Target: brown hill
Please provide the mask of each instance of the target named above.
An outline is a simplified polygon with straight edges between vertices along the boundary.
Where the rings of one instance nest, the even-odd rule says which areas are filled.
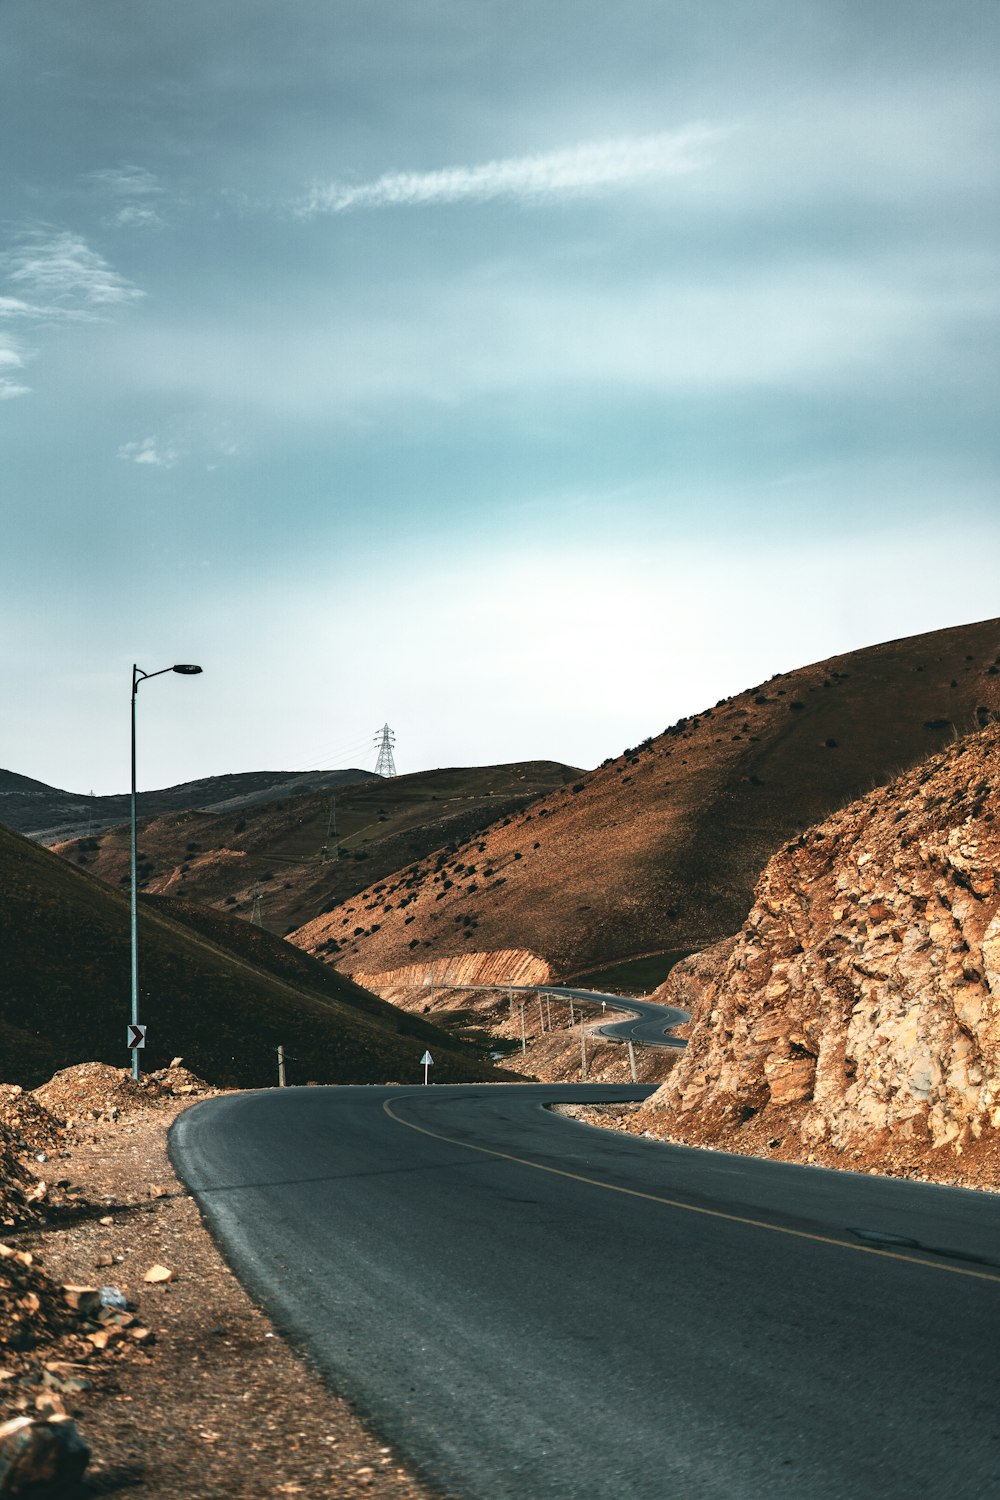
[[[337,787],[335,794],[336,836],[331,830],[331,796],[329,790],[256,805],[227,806],[224,810],[186,809],[139,821],[138,872],[141,890],[223,908],[232,916],[256,917],[273,932],[284,933],[377,880],[448,842],[462,839],[501,816],[515,812],[537,795],[577,778],[579,771],[548,761],[491,767],[443,769]],[[130,831],[126,823],[96,836],[57,844],[54,851],[109,883],[128,889]]]
[[[0,770],[0,823],[47,845],[86,836],[130,818],[130,793],[97,796],[72,793],[4,770]],[[331,787],[373,779],[372,773],[356,769],[303,772],[271,771],[224,774],[137,794],[138,816],[151,816],[177,810],[204,808],[227,811]]]
[[[689,1047],[659,1091],[627,1126],[739,1150],[949,1177],[958,1175],[1000,1186],[1000,756],[1000,726],[994,723],[803,834],[772,859],[758,884],[754,906],[739,936],[677,967],[661,996],[695,1011]]]
[[[409,1017],[273,936],[213,912],[143,897],[140,909],[140,1016],[149,1026],[149,1045],[141,1061],[147,1071],[181,1056],[198,1074],[216,1084],[258,1086],[276,1081],[275,1050],[279,1042],[287,1048],[289,1081],[367,1082],[417,1079],[421,1051],[432,1048],[438,1080],[496,1076],[476,1051],[458,1045],[417,1017]],[[129,916],[127,896],[84,874],[22,836],[0,828],[0,1048],[4,1081],[33,1087],[58,1069],[85,1060],[126,1063],[125,1035],[130,1006]]]
[[[637,954],[696,949],[738,928],[750,906],[755,879],[768,858],[789,837],[1000,711],[1000,621],[994,620],[877,645],[782,675],[686,720],[493,826],[375,883],[294,934],[291,940],[334,961],[346,972],[378,973],[469,951],[531,948],[562,978]]]

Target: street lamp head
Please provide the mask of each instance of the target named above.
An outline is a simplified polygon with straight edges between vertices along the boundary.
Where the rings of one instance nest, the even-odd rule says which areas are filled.
[[[173,666],[171,670],[175,673],[186,675],[196,675],[201,674],[203,669],[199,665],[187,664],[178,664]]]

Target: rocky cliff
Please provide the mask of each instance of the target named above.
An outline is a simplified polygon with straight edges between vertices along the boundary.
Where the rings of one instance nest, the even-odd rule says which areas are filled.
[[[674,970],[659,996],[694,1010],[689,1047],[657,1094],[625,1126],[682,1140],[780,1156],[1000,1185],[1000,726],[992,723],[802,834],[772,858],[758,884],[750,914],[737,938],[686,961]]]

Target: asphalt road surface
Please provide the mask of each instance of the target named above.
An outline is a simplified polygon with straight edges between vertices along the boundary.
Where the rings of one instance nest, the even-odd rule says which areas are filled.
[[[546,994],[567,999],[571,997],[582,1004],[599,1006],[603,1003],[610,1009],[630,1012],[628,1019],[601,1027],[600,1034],[614,1040],[652,1046],[662,1046],[680,1049],[686,1047],[686,1041],[667,1035],[672,1027],[683,1024],[691,1019],[690,1013],[678,1008],[661,1005],[654,1002],[623,997],[608,993],[562,986],[541,985],[537,986],[463,986],[457,988],[482,990],[493,989],[505,992]]]
[[[287,1333],[414,1467],[444,1494],[468,1500],[827,1500],[985,1497],[1000,1494],[1000,1214],[995,1196],[684,1149],[596,1130],[550,1113],[543,1101],[638,1099],[651,1090],[619,1086],[533,1085],[279,1089],[206,1101],[180,1116],[171,1137],[174,1158],[240,1277]]]

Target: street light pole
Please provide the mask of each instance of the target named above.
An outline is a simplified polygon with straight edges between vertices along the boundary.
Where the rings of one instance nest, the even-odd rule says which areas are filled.
[[[136,701],[139,682],[170,672],[186,675],[198,675],[203,671],[199,665],[179,664],[149,674],[133,664],[131,701],[131,786],[130,809],[130,938],[131,960],[131,1012],[132,1038],[136,1039],[139,1022],[138,983],[137,887],[136,769]],[[132,1077],[139,1080],[139,1046],[132,1046]]]

